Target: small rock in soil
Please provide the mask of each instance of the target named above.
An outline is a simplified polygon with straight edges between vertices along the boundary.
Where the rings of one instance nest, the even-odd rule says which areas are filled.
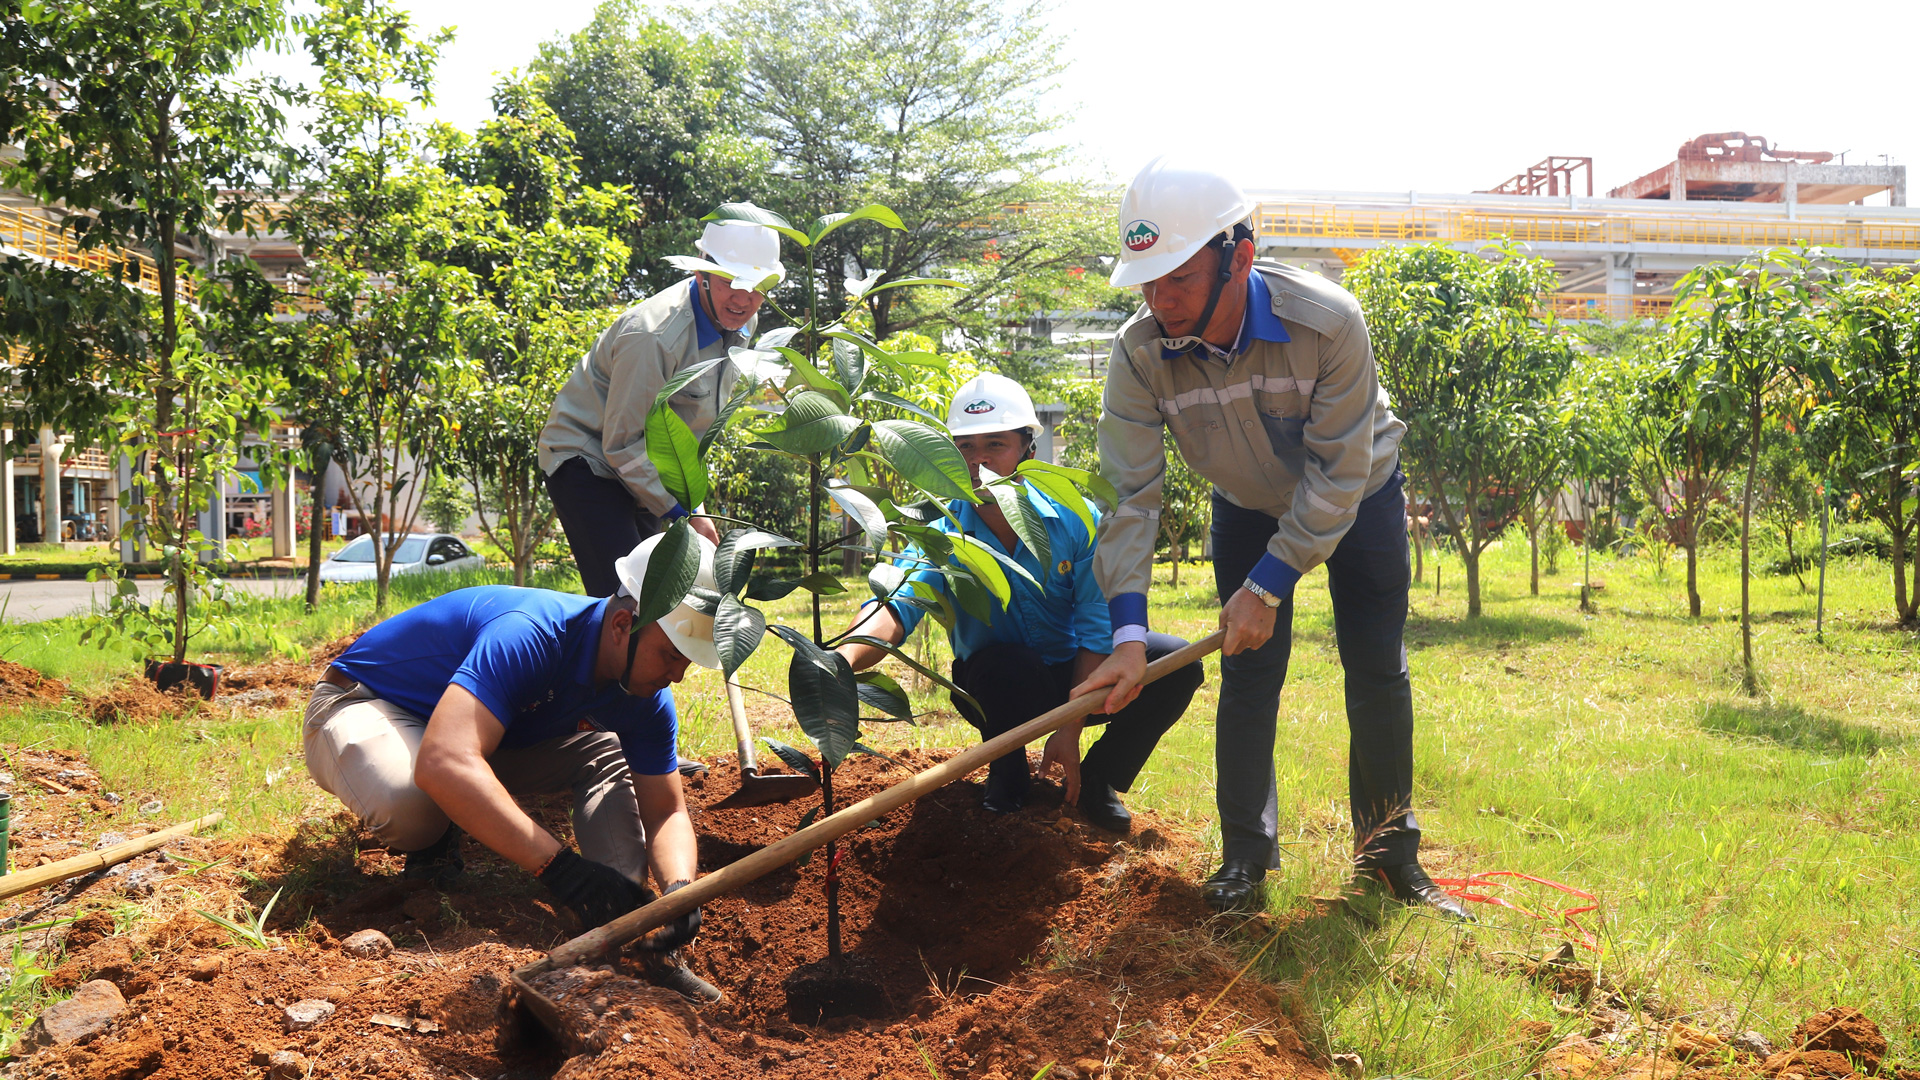
[[[335,1006],[330,1002],[318,999],[305,999],[285,1008],[286,1027],[290,1031],[297,1031],[312,1028],[323,1022],[335,1012]]]
[[[1760,1033],[1753,1031],[1746,1031],[1730,1039],[1730,1046],[1737,1051],[1763,1058],[1771,1056],[1776,1050],[1771,1043]]]
[[[160,800],[152,800],[142,803],[138,808],[140,813],[147,815],[159,814],[164,808],[164,803]]]
[[[1357,1080],[1364,1075],[1364,1063],[1360,1055],[1351,1053],[1333,1054],[1331,1060],[1334,1071],[1339,1074]]]
[[[305,1080],[309,1075],[311,1065],[306,1057],[294,1051],[288,1050],[277,1050],[268,1056],[268,1080]]]
[[[128,837],[120,833],[108,832],[102,834],[95,842],[94,849],[99,850],[126,842]]]
[[[394,946],[390,938],[379,930],[371,929],[364,929],[349,936],[341,942],[342,950],[351,956],[364,959],[381,959],[392,953]]]
[[[195,981],[210,981],[225,970],[225,959],[218,955],[212,955],[195,959],[190,965],[189,978]]]
[[[48,1007],[21,1040],[22,1048],[29,1052],[43,1047],[71,1043],[94,1035],[105,1029],[127,1006],[119,988],[107,980],[94,980],[81,984],[71,998]]]

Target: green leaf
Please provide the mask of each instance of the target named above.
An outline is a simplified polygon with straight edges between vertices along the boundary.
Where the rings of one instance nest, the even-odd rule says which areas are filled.
[[[859,697],[863,702],[880,710],[887,715],[899,720],[911,722],[914,716],[908,695],[892,677],[878,670],[870,670],[857,675]]]
[[[827,494],[864,530],[870,544],[877,548],[885,543],[888,530],[888,522],[878,506],[864,494],[839,480],[833,480],[828,483]]]
[[[1050,541],[1047,533],[1045,519],[1030,501],[1024,485],[1018,481],[995,477],[983,465],[982,478],[988,480],[988,490],[1017,536],[1043,568],[1052,564]]]
[[[831,670],[796,651],[789,665],[789,688],[797,723],[820,750],[824,769],[835,769],[852,750],[859,737],[859,696],[853,674],[845,659],[836,653],[825,653],[831,660]]]
[[[710,490],[710,482],[705,464],[700,455],[699,441],[684,420],[668,406],[666,398],[662,395],[648,414],[644,436],[647,454],[660,476],[663,486],[688,511],[694,510],[703,504]]]
[[[907,481],[938,496],[972,502],[979,501],[973,492],[970,471],[964,459],[947,436],[932,428],[914,421],[900,420],[884,420],[874,423],[874,441],[881,456]]]
[[[868,295],[894,288],[922,285],[957,288],[966,288],[965,283],[951,279],[923,277],[899,279],[881,284],[868,291]]]
[[[778,351],[790,360],[788,388],[802,386],[828,395],[845,411],[851,407],[852,397],[848,390],[837,381],[817,369],[812,362],[797,351],[786,347],[780,347]]]
[[[803,247],[810,247],[813,240],[805,233],[795,228],[781,215],[773,211],[757,206],[750,202],[738,203],[725,203],[701,219],[703,221],[742,221],[769,227],[792,239]]]
[[[727,358],[718,358],[710,360],[703,361],[681,370],[663,384],[655,397],[656,408],[686,387],[721,365],[729,362]]]
[[[658,620],[681,603],[694,586],[701,565],[696,533],[692,530],[689,518],[681,518],[667,528],[648,563],[634,617],[635,630]]]
[[[876,599],[884,601],[890,598],[904,583],[908,573],[905,569],[891,562],[879,560],[870,570],[867,578],[870,590]]]
[[[858,400],[867,401],[890,406],[919,416],[936,425],[944,425],[942,419],[929,411],[900,396],[884,391],[874,390],[860,394]]]
[[[813,390],[805,390],[794,395],[783,415],[784,427],[762,433],[762,437],[779,449],[790,453],[801,454],[823,453],[839,444],[860,425],[860,420],[847,414],[827,395]]]
[[[730,530],[722,539],[715,552],[714,567],[715,580],[721,592],[736,595],[749,583],[755,549],[800,546],[798,541],[760,529],[742,528]]]
[[[721,599],[714,617],[713,637],[725,677],[731,678],[757,648],[764,635],[766,623],[763,613],[756,608],[744,604],[731,595],[725,595]]]
[[[744,595],[746,599],[764,602],[773,602],[782,599],[799,587],[799,581],[795,579],[776,578],[757,576],[752,578]]]
[[[1062,479],[1091,496],[1106,513],[1111,513],[1120,500],[1111,484],[1097,473],[1035,460],[1021,462],[1015,474],[1031,482],[1038,483],[1037,477],[1044,476]],[[1063,499],[1055,496],[1055,500],[1071,507],[1078,501]],[[1054,491],[1050,488],[1041,488],[1051,496]]]
[[[953,558],[965,569],[990,593],[1000,606],[1004,607],[1010,602],[1011,590],[1009,582],[994,551],[983,542],[964,534],[955,534]]]
[[[828,571],[818,571],[800,579],[795,583],[798,587],[806,589],[819,595],[832,595],[848,591],[843,583]]]
[[[915,659],[891,642],[869,635],[853,635],[844,639],[844,644],[861,644],[879,648],[973,707],[977,709],[979,705],[970,695],[948,679]]]
[[[949,587],[961,610],[980,622],[991,625],[996,609],[994,597],[977,579],[969,575],[949,578]]]
[[[870,204],[850,213],[836,213],[824,215],[813,222],[809,229],[809,245],[816,243],[824,237],[844,225],[863,220],[873,220],[892,230],[905,231],[906,227],[896,213],[883,205]]]
[[[893,355],[899,362],[913,366],[934,369],[945,373],[950,367],[950,359],[945,355],[919,351],[904,351]]]
[[[856,344],[842,339],[833,339],[830,351],[838,382],[856,395],[867,374],[865,352]]]
[[[797,773],[809,776],[817,782],[821,779],[819,769],[810,755],[788,744],[769,737],[761,739],[790,769]],[[804,828],[808,820],[803,818],[800,828]]]
[[[833,652],[820,646],[804,633],[792,627],[777,623],[768,624],[768,630],[783,640],[795,651],[796,655],[803,655],[824,671],[830,672],[835,669]]]
[[[1073,512],[1080,520],[1089,539],[1094,536],[1096,525],[1093,514],[1074,479],[1053,468],[1028,468],[1032,466],[1047,464],[1030,460],[1021,462],[1014,475],[1030,484],[1034,488],[1057,504]]]

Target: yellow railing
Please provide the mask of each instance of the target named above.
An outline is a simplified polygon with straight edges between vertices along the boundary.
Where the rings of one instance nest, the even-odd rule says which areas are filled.
[[[29,254],[59,264],[78,268],[136,285],[145,291],[157,293],[159,289],[158,267],[148,254],[131,249],[81,249],[70,234],[48,218],[16,206],[0,206],[0,242]],[[191,280],[182,278],[179,293],[182,301],[193,302],[195,293]]]
[[[1552,293],[1546,299],[1546,307],[1556,318],[1565,319],[1613,318],[1618,319],[1661,319],[1671,314],[1675,300],[1670,296],[1635,297],[1580,293]]]
[[[1806,244],[1839,249],[1869,248],[1920,252],[1920,224],[1896,221],[1765,220],[1598,211],[1530,211],[1525,208],[1412,206],[1401,209],[1349,209],[1334,204],[1265,202],[1256,211],[1257,228],[1262,237],[1381,241],[1397,243],[1489,240],[1504,237],[1539,245],[1631,243],[1755,248]]]

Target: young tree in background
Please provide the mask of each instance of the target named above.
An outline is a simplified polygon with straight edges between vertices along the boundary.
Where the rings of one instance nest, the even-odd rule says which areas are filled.
[[[465,372],[460,325],[476,295],[472,272],[433,258],[461,236],[479,234],[488,213],[485,200],[428,160],[451,135],[422,129],[407,120],[412,104],[430,102],[433,66],[448,31],[418,39],[407,14],[378,0],[323,0],[320,11],[296,22],[321,80],[310,101],[316,113],[306,126],[311,152],[299,194],[290,201],[282,223],[301,246],[311,281],[302,354],[321,369],[311,381],[338,396],[340,430],[331,447],[347,479],[345,488],[364,529],[375,534],[376,613],[385,614],[393,555],[417,519],[427,478],[453,431],[453,417],[440,403],[457,399]],[[387,96],[396,88],[411,98]]]
[[[1743,686],[1750,695],[1760,691],[1752,650],[1751,603],[1751,522],[1765,420],[1777,396],[1791,387],[1796,377],[1821,373],[1812,316],[1815,285],[1825,275],[1807,253],[1773,250],[1758,253],[1736,265],[1708,264],[1690,273],[1681,283],[1676,318],[1691,329],[1681,372],[1701,378],[1703,396],[1722,400],[1745,419],[1747,441],[1741,517],[1742,602],[1741,607]]]
[[[1920,480],[1920,283],[1906,267],[1858,274],[1831,291],[1831,304],[1822,317],[1825,338],[1835,357],[1836,381],[1821,418],[1834,433],[1833,480],[1857,494],[1866,513],[1886,528],[1891,536],[1894,608],[1898,621],[1911,626],[1920,619],[1920,502],[1914,491]]]
[[[1480,255],[1459,252],[1439,244],[1375,250],[1349,272],[1346,282],[1365,312],[1383,385],[1408,429],[1401,447],[1406,467],[1434,497],[1435,514],[1459,549],[1467,575],[1469,619],[1482,615],[1480,557],[1496,538],[1499,525],[1537,497],[1563,459],[1558,397],[1574,355],[1565,338],[1535,316],[1541,297],[1552,287],[1552,267],[1544,260],[1522,258],[1510,247]]]
[[[539,466],[538,439],[557,393],[594,340],[618,314],[613,304],[628,266],[628,249],[617,236],[636,217],[633,203],[618,189],[581,187],[570,133],[543,97],[543,76],[502,81],[493,95],[496,115],[468,144],[452,149],[447,168],[495,208],[476,233],[460,236],[446,258],[475,272],[484,302],[475,306],[467,337],[478,372],[454,407],[460,420],[447,452],[474,493],[482,532],[509,556],[517,585],[526,585],[536,549],[551,535],[556,521]]]

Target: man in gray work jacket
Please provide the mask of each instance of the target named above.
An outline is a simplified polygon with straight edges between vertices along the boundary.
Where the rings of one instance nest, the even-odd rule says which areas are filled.
[[[1273,761],[1278,702],[1290,654],[1293,585],[1322,562],[1328,569],[1350,730],[1349,785],[1358,875],[1388,887],[1396,897],[1467,918],[1461,902],[1434,885],[1418,863],[1419,826],[1412,811],[1412,700],[1403,641],[1409,581],[1405,512],[1397,450],[1405,425],[1392,414],[1379,384],[1362,314],[1350,294],[1315,274],[1254,258],[1248,198],[1225,176],[1157,157],[1134,179],[1119,212],[1122,248],[1111,283],[1142,286],[1145,303],[1115,339],[1098,431],[1102,471],[1122,500],[1101,525],[1094,569],[1109,600],[1116,651],[1074,694],[1109,685],[1108,712],[1131,701],[1144,667],[1147,597],[1165,467],[1161,429],[1169,428],[1188,465],[1213,483],[1211,539],[1225,641],[1216,737],[1217,793],[1224,861],[1202,892],[1217,911],[1257,907],[1261,883],[1278,858],[1278,813]]]
[[[728,357],[730,347],[744,345],[751,336],[765,292],[784,278],[775,231],[739,221],[709,222],[697,247],[706,258],[675,256],[667,261],[694,274],[627,310],[599,338],[560,391],[539,440],[540,463],[551,498],[579,568],[586,594],[610,597],[620,585],[613,564],[646,537],[700,508],[680,506],[665,488],[645,446],[645,422],[663,385],[680,372],[706,360]],[[729,362],[678,390],[669,404],[698,436],[712,425],[731,394],[736,373]],[[696,516],[691,527],[717,544],[719,536],[711,520]]]

